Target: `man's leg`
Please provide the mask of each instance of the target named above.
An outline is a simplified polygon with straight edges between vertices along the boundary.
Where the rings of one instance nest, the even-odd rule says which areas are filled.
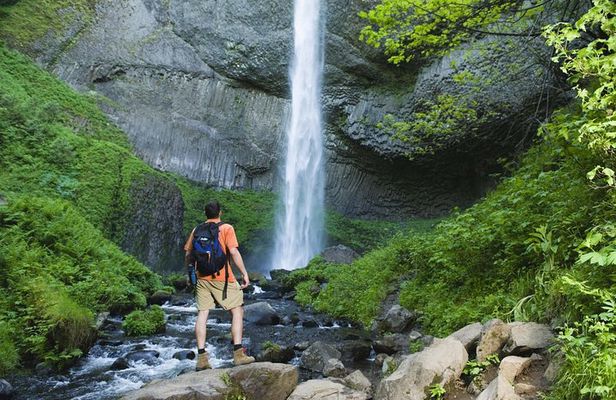
[[[241,345],[242,341],[243,329],[243,319],[244,311],[242,306],[238,306],[229,310],[232,316],[232,323],[231,328],[232,340],[234,345]]]
[[[206,329],[207,319],[209,314],[209,310],[199,310],[197,318],[195,325],[195,332],[197,343],[198,349],[204,349],[206,340]]]
[[[229,310],[232,316],[232,325],[231,330],[234,352],[233,351],[234,364],[237,365],[249,364],[255,361],[255,358],[250,356],[246,355],[243,348],[241,347],[243,330],[243,317],[244,311],[242,306],[238,306],[233,308]]]

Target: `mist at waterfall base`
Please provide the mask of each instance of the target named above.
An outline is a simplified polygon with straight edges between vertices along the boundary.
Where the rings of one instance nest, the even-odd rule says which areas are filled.
[[[287,129],[286,157],[284,166],[281,208],[278,214],[271,268],[293,269],[305,266],[309,260],[322,250],[324,231],[324,172],[321,103],[321,79],[323,71],[323,29],[320,14],[320,0],[296,0],[294,10],[294,54],[290,69],[292,104],[291,120]]]

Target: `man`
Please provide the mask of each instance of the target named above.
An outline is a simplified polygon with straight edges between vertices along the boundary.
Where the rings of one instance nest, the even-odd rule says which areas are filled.
[[[220,245],[227,257],[227,264],[232,259],[234,264],[239,268],[243,281],[241,287],[235,278],[229,264],[220,270],[218,274],[203,276],[197,272],[197,281],[195,291],[198,313],[195,329],[198,351],[197,363],[196,367],[197,371],[211,368],[205,347],[206,341],[206,327],[209,310],[214,308],[216,304],[229,311],[232,318],[231,334],[232,334],[234,365],[241,365],[251,363],[255,361],[254,357],[247,356],[242,346],[243,320],[243,289],[249,285],[250,281],[242,259],[234,229],[230,224],[221,223],[221,207],[218,201],[211,201],[205,207],[206,223],[219,224],[218,228],[219,232],[218,238]],[[186,265],[189,266],[195,262],[193,254],[193,240],[196,228],[191,233],[184,247]],[[225,293],[226,279],[228,279],[228,287]]]

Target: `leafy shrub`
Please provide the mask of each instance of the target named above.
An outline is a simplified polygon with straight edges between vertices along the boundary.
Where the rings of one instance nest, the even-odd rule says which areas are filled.
[[[16,336],[16,330],[6,322],[0,320],[0,354],[3,354],[0,358],[0,375],[4,375],[17,367],[20,359],[18,351],[15,345],[14,339]]]
[[[154,305],[147,310],[137,310],[132,312],[125,317],[122,326],[127,336],[141,336],[164,332],[165,328],[165,317],[164,312],[160,306]]]

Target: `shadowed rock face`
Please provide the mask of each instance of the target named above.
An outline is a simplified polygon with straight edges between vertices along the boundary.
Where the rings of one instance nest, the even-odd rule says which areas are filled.
[[[67,82],[82,90],[94,90],[112,100],[104,103],[105,110],[118,125],[127,131],[139,155],[157,169],[176,172],[206,184],[230,188],[276,189],[278,168],[284,145],[284,133],[289,114],[288,66],[292,49],[292,2],[287,0],[174,1],[152,0],[99,1],[91,24],[77,18],[66,34],[48,37],[34,48],[39,60]],[[323,95],[327,165],[326,195],[330,206],[348,215],[393,218],[440,215],[454,206],[468,206],[492,184],[488,176],[494,169],[496,158],[511,153],[532,130],[534,109],[547,98],[544,88],[556,79],[537,61],[547,54],[540,40],[481,39],[430,63],[397,68],[386,64],[382,55],[357,40],[363,23],[356,14],[376,1],[329,0],[325,2],[325,44],[326,59]],[[491,117],[440,140],[439,151],[409,161],[405,156],[418,151],[412,145],[395,140],[375,126],[388,113],[403,121],[440,95],[464,95],[476,105],[478,113],[492,112]],[[481,89],[456,84],[454,76],[461,71],[471,71],[482,83]]]

